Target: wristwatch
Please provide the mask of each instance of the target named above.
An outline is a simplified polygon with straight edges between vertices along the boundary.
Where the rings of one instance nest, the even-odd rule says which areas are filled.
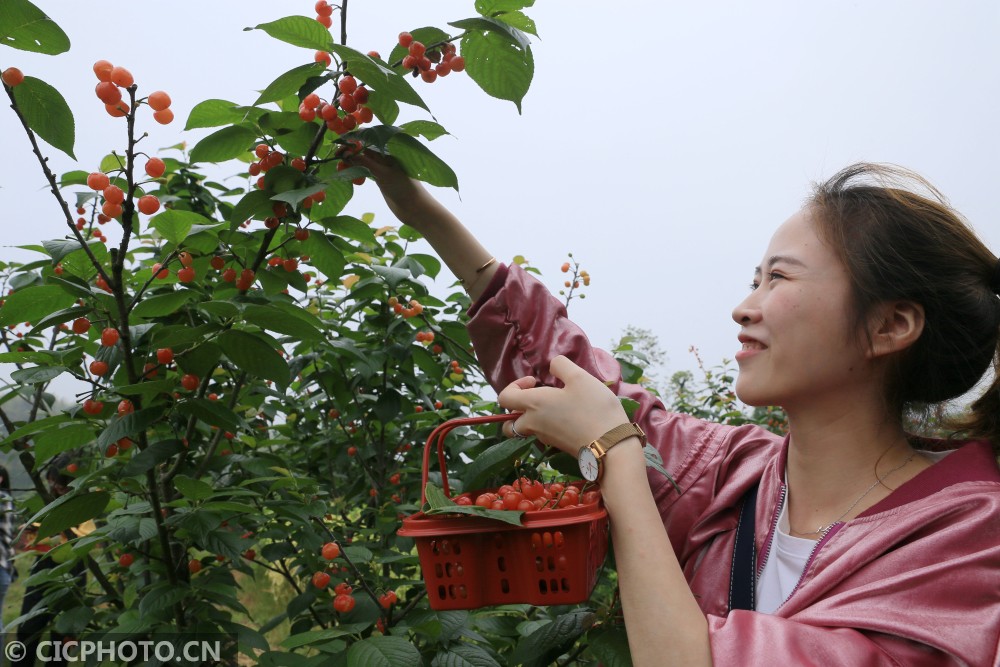
[[[596,440],[581,448],[578,455],[578,461],[582,477],[588,481],[595,481],[599,479],[603,470],[602,459],[611,447],[630,437],[637,436],[644,447],[647,437],[636,423],[626,423],[613,428]]]

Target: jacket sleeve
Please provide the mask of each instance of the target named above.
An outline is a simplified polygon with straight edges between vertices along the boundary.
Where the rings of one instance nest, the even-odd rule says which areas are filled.
[[[567,317],[566,308],[542,284],[516,265],[502,268],[484,294],[471,310],[468,328],[478,358],[491,385],[498,391],[520,377],[533,376],[546,386],[561,386],[548,370],[550,359],[561,354],[603,381],[620,397],[625,397],[638,402],[635,417],[681,490],[680,495],[661,474],[650,469],[650,484],[673,543],[678,548],[698,515],[716,495],[725,475],[716,474],[720,469],[724,472],[733,459],[776,444],[776,436],[761,429],[742,428],[743,438],[730,437],[735,429],[668,411],[659,398],[640,386],[623,382],[619,364],[608,351],[594,347],[581,329]],[[735,498],[739,497],[751,481],[730,488]],[[735,454],[730,450],[734,443],[741,444],[741,451]],[[683,499],[683,511],[676,511],[674,505]]]

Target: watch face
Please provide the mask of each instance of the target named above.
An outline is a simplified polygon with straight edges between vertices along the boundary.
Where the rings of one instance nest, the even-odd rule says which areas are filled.
[[[598,477],[599,469],[598,461],[593,452],[587,446],[580,450],[578,461],[581,473],[584,479],[588,481],[596,481]]]

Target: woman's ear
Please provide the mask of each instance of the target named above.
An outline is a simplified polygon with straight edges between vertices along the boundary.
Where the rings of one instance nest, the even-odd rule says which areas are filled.
[[[871,345],[868,351],[868,357],[873,359],[904,350],[918,340],[924,328],[925,318],[923,306],[911,301],[897,301],[895,302],[886,302],[876,309],[872,321],[870,341]]]

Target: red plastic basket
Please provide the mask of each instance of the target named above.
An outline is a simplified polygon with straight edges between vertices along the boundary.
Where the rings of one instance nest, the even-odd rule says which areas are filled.
[[[415,540],[431,608],[437,610],[472,609],[490,605],[525,603],[537,605],[574,604],[588,600],[608,548],[608,516],[601,503],[583,506],[523,513],[521,526],[466,515],[428,516],[420,512],[404,519],[398,534]],[[454,427],[516,419],[518,413],[449,420],[432,432],[425,446],[423,458],[422,489],[426,488],[431,447],[436,443],[444,493],[450,497],[443,446],[445,437]],[[427,501],[422,490],[422,503]]]

